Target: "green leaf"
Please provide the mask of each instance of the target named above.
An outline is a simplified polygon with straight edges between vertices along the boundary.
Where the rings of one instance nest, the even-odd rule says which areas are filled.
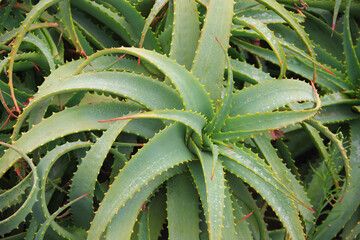
[[[216,107],[216,112],[214,117],[204,130],[204,132],[210,134],[213,132],[219,132],[225,121],[228,116],[229,112],[231,108],[231,102],[233,95],[234,82],[233,77],[232,68],[230,58],[226,55],[226,57],[228,68],[228,83],[224,94]],[[224,53],[225,55],[226,53],[226,49],[223,46],[221,42],[219,42],[219,43],[223,49]]]
[[[95,130],[103,130],[108,128],[110,124],[108,123],[99,123],[98,121],[115,117],[122,114],[127,114],[132,111],[139,111],[143,109],[136,104],[120,102],[102,102],[98,103],[82,105],[77,107],[66,109],[44,120],[39,124],[32,128],[13,144],[15,147],[19,147],[26,153],[30,152],[46,143],[63,136],[76,132]],[[140,119],[132,122],[126,127],[129,127],[133,124],[132,130],[126,129],[123,131],[134,131],[151,138],[157,131],[163,127],[163,124],[156,121],[151,123],[149,120],[141,120],[149,122],[137,125],[136,121],[141,121]],[[13,151],[6,151],[0,162],[0,171],[1,175],[21,156]],[[33,141],[33,139],[37,139],[37,141]]]
[[[293,193],[304,203],[308,206],[310,206],[310,202],[303,188],[296,179],[286,167],[280,158],[279,158],[275,149],[272,145],[269,137],[265,135],[255,136],[254,140],[256,144],[270,166],[277,176],[287,189],[292,189]],[[300,204],[297,204],[297,209],[298,207],[304,219],[306,226],[307,226],[306,230],[307,232],[311,229],[309,224],[312,224],[314,220],[314,214],[307,208]]]
[[[156,0],[156,1],[151,10],[148,17],[145,22],[143,29],[141,33],[141,37],[139,45],[140,49],[142,47],[146,36],[148,35],[147,32],[151,24],[159,12],[165,5],[168,1],[169,0]]]
[[[150,240],[149,224],[148,217],[149,211],[147,208],[146,211],[141,214],[140,213],[139,222],[139,231],[137,235],[138,235],[139,239],[146,240]]]
[[[158,175],[179,164],[188,161],[193,158],[193,156],[184,144],[185,130],[180,124],[175,124],[168,127],[158,134],[143,147],[125,166],[114,181],[107,193],[98,210],[88,233],[88,239],[98,239],[105,230],[108,224],[121,207],[139,190],[144,186],[152,179]]]
[[[316,83],[320,85],[325,88],[324,90],[330,89],[332,92],[337,91],[350,90],[352,88],[349,82],[342,80],[345,79],[345,75],[340,72],[335,72],[336,74],[335,76],[326,71],[322,69],[317,69],[317,74]],[[297,74],[307,79],[312,80],[313,76],[313,67],[310,61],[306,60],[302,58],[301,59],[295,56],[288,56],[286,57],[287,61],[288,70],[292,71]],[[258,47],[240,40],[235,41],[243,47],[248,51],[255,54],[264,59],[276,64],[278,63],[277,59],[275,55],[272,51]]]
[[[97,177],[110,148],[117,137],[129,121],[130,120],[124,120],[122,121],[117,121],[110,126],[96,142],[86,154],[79,165],[78,168],[73,177],[69,193],[70,200],[74,200],[77,196],[88,193],[88,195],[71,205],[72,214],[75,224],[83,228],[87,229],[90,227],[90,223],[93,218],[93,201],[95,185],[97,181]]]
[[[111,221],[107,227],[106,236],[110,239],[130,239],[131,234],[134,230],[133,229],[138,215],[143,204],[154,190],[159,186],[166,180],[169,179],[171,182],[171,177],[184,171],[187,169],[185,164],[180,164],[180,165],[170,169],[168,171],[164,172],[156,177],[152,180],[138,192],[129,200],[126,203],[117,213],[111,220]],[[195,208],[198,212],[198,203]],[[179,213],[176,213],[178,218],[180,217]],[[187,221],[192,222],[190,219],[186,219]],[[191,227],[196,227],[196,224]],[[197,213],[195,217],[198,217]],[[197,203],[197,197],[196,200]]]
[[[234,19],[235,23],[239,24],[244,25],[254,30],[262,36],[270,46],[274,52],[278,59],[280,68],[280,73],[278,78],[284,78],[286,73],[287,66],[286,65],[286,61],[285,54],[279,42],[273,33],[268,29],[266,25],[260,22],[259,20],[248,17],[240,17]]]
[[[192,183],[185,174],[174,176],[174,177],[168,180],[167,185],[167,203],[168,219],[169,239],[175,240],[188,239],[198,239],[200,231],[199,226],[200,219],[199,218],[199,204],[198,195]]]
[[[344,27],[343,26],[344,32],[343,31],[344,39],[344,50],[346,58],[346,62],[348,77],[354,86],[359,86],[360,84],[360,63],[355,51],[354,44],[353,45],[350,29],[350,21],[349,17],[350,13],[351,0],[349,0],[345,14]]]
[[[252,86],[249,87],[235,93],[232,102],[232,107],[229,114],[232,117],[239,115],[252,114],[259,112],[261,113],[264,112],[272,111],[293,102],[302,101],[316,101],[316,97],[313,89],[310,85],[302,81],[295,80],[289,79],[282,79],[284,80],[269,81]],[[260,92],[263,94],[258,94]]]
[[[360,182],[360,170],[359,166],[360,154],[360,120],[350,121],[351,144],[350,155],[350,168],[349,175],[352,177],[348,179],[350,185],[347,192],[345,192],[344,197],[341,201],[336,202],[333,207],[329,214],[325,220],[317,229],[315,233],[313,238],[318,240],[323,239],[331,239],[342,229],[345,224],[356,210],[360,204],[360,195],[358,190]]]
[[[62,212],[71,205],[79,200],[83,197],[87,195],[88,194],[85,194],[73,200],[66,204],[62,207],[60,208],[51,215],[41,226],[36,235],[35,240],[42,240],[44,237],[46,231],[48,227],[55,218]]]
[[[200,35],[199,23],[196,3],[195,0],[189,1],[174,1],[174,19],[172,39],[170,55],[170,59],[174,59],[181,65],[185,65],[186,69],[190,70],[195,56],[195,53]]]
[[[289,233],[292,239],[305,239],[300,220],[298,216],[297,211],[293,202],[290,191],[285,188],[274,175],[271,171],[269,167],[262,163],[258,159],[246,152],[241,148],[232,145],[231,148],[222,146],[219,146],[220,153],[225,157],[222,158],[224,167],[228,170],[244,180],[264,197],[277,214]]]
[[[192,71],[195,77],[199,78],[199,80],[204,86],[206,90],[210,95],[210,97],[214,102],[221,98],[222,83],[226,60],[222,50],[215,38],[216,36],[224,46],[226,50],[229,45],[230,32],[231,28],[233,11],[233,1],[229,0],[211,0],[207,8],[206,16],[199,43],[192,68]]]
[[[202,130],[205,126],[206,122],[205,118],[199,114],[182,110],[156,110],[154,111],[137,113],[124,116],[115,118],[113,119],[106,120],[103,122],[111,121],[131,119],[135,119],[152,118],[158,119],[171,120],[177,122],[179,122],[189,127],[193,130],[194,130],[200,139],[202,139]]]
[[[22,23],[17,33],[19,33],[18,34],[14,43],[13,44],[12,50],[10,54],[9,55],[9,71],[8,69],[9,80],[8,84],[10,88],[11,96],[13,100],[15,105],[15,109],[19,112],[19,108],[15,98],[13,86],[13,70],[15,59],[15,57],[17,53],[25,35],[29,29],[30,26],[46,9],[59,2],[61,0],[41,0],[35,5],[27,15],[25,19]],[[1,70],[3,68],[0,68],[0,72]]]
[[[8,152],[16,153],[22,157],[27,163],[30,167],[32,172],[31,171],[32,177],[32,186],[30,191],[28,192],[26,200],[19,207],[15,212],[0,221],[0,236],[2,236],[6,233],[8,233],[15,229],[24,221],[27,216],[31,211],[33,206],[36,201],[37,197],[37,193],[39,192],[39,178],[37,173],[36,168],[32,161],[21,148],[18,148],[12,145],[0,141],[0,145],[3,145],[9,148]]]
[[[259,20],[260,22],[265,24],[278,23],[285,23],[286,21],[280,16],[275,12],[271,10],[260,9],[254,9],[248,8],[250,9],[242,9],[244,10],[239,13],[235,16],[240,16],[248,18],[248,17]],[[304,17],[299,14],[293,14],[293,17],[297,19],[298,22],[302,22],[304,21]]]
[[[131,45],[135,45],[136,34],[130,24],[126,21],[124,17],[114,12],[102,5],[94,1],[82,0],[71,0],[71,4],[84,11],[101,22],[107,27],[109,28],[124,40],[127,44]]]
[[[54,70],[55,68],[55,63],[53,59],[53,57],[50,50],[42,40],[38,37],[33,34],[29,33],[23,38],[24,43],[25,42],[28,42],[35,45],[38,49],[39,48],[42,53],[45,57],[49,65],[50,70]]]
[[[343,0],[336,0],[336,2],[334,8],[333,18],[332,23],[332,30],[334,31],[337,19],[337,18],[339,11],[340,5],[342,1]]]
[[[220,239],[222,235],[223,214],[224,204],[224,197],[225,199],[224,190],[224,174],[221,163],[218,161],[215,167],[214,176],[212,180],[211,179],[213,157],[210,153],[202,152],[194,146],[196,150],[201,162],[193,162],[189,163],[189,167],[199,193],[200,197],[203,207],[205,213],[209,239]]]
[[[160,191],[155,194],[155,195],[151,200],[151,201],[148,206],[148,222],[150,234],[150,239],[159,239],[161,235],[161,231],[163,230],[164,226],[166,223],[166,196],[165,192],[161,191]]]
[[[309,38],[316,43],[321,43],[321,47],[323,48],[333,56],[339,60],[343,62],[344,58],[343,50],[344,52],[343,43],[343,39],[341,35],[336,32],[333,32],[329,24],[322,21],[317,17],[304,11],[307,20],[301,24],[305,27],[305,31],[309,34]]]
[[[320,101],[315,89],[303,82],[291,80],[279,80],[271,82],[259,84],[238,92],[233,99],[233,106],[238,106],[231,109],[235,113],[230,112],[230,116],[237,114],[241,114],[235,117],[231,117],[227,119],[223,128],[222,129],[223,132],[241,132],[246,135],[252,132],[255,134],[267,130],[271,130],[279,128],[305,120],[315,115],[320,107]],[[299,101],[300,99],[315,101],[316,105],[315,107],[307,110],[300,108],[300,110],[280,111],[270,112],[274,108],[278,108],[282,105],[288,104],[292,101]],[[262,95],[257,94],[252,91],[261,89]],[[292,95],[291,91],[299,91],[300,94]],[[272,95],[277,91],[282,91],[281,95]],[[288,86],[290,90],[285,90]],[[265,86],[269,86],[265,90]],[[282,84],[281,86],[277,84]]]
[[[273,78],[268,74],[252,65],[248,64],[249,63],[239,61],[232,59],[230,60],[233,71],[234,77],[243,81],[249,82],[251,84],[256,84],[262,82],[264,82],[270,80],[275,80],[275,78]]]
[[[247,187],[241,179],[230,173],[226,173],[226,178],[228,182],[233,200],[234,210],[234,214],[236,217],[235,221],[236,225],[236,231],[238,235],[244,235],[244,240],[253,238],[257,240],[262,239],[268,239],[268,233],[265,222],[263,220],[263,215],[260,211],[255,200],[252,196]],[[247,219],[240,221],[244,216],[252,213]]]
[[[155,66],[169,78],[176,88],[180,95],[183,101],[186,110],[191,110],[196,112],[200,112],[206,116],[210,120],[213,116],[213,111],[209,97],[204,89],[196,78],[192,74],[175,62],[163,55],[148,50],[135,48],[119,48],[115,49],[110,49],[101,51],[94,54],[86,59],[78,68],[75,74],[80,73],[85,66],[91,63],[95,59],[103,55],[108,54],[123,53],[130,54],[142,58],[151,63]]]
[[[50,151],[42,158],[37,166],[37,170],[40,180],[40,190],[37,201],[33,207],[34,219],[37,224],[42,224],[51,217],[47,204],[49,199],[46,199],[46,185],[50,171],[57,160],[67,153],[74,150],[89,147],[90,147],[92,143],[86,142],[75,141],[77,142],[66,143],[57,147]],[[70,239],[74,239],[79,238],[72,233],[71,233],[54,221],[49,223],[54,231],[60,235]]]
[[[130,25],[131,25],[135,32],[137,39],[136,38],[137,43],[140,43],[140,39],[143,37],[142,32],[143,28],[146,23],[144,19],[138,11],[126,0],[105,0],[105,2],[109,3],[116,8],[117,11],[122,14]],[[151,31],[147,31],[143,46],[147,49],[151,49],[150,50],[154,49],[160,53],[160,49],[156,39],[155,34]]]
[[[181,109],[182,107],[182,103],[177,93],[173,89],[162,83],[151,78],[132,73],[122,72],[115,72],[110,71],[106,72],[91,72],[73,76],[60,80],[62,84],[53,84],[44,86],[34,97],[23,113],[25,116],[31,111],[34,106],[51,97],[62,93],[73,92],[81,90],[97,90],[114,94],[115,95],[126,97],[142,104],[151,109],[159,109],[172,108]]]
[[[80,52],[83,54],[84,53],[77,34],[75,28],[72,16],[70,5],[70,0],[64,0],[59,2],[59,10],[61,22],[64,26],[64,28],[67,32],[70,39],[73,43],[75,47],[76,51]]]
[[[236,235],[235,228],[235,223],[234,221],[235,215],[233,211],[232,199],[231,198],[230,190],[228,186],[226,186],[224,190],[225,199],[224,200],[224,207],[225,205],[223,212],[224,218],[223,220],[222,239],[235,239],[237,234]],[[245,235],[244,233],[240,233],[240,234]]]
[[[8,207],[15,205],[22,201],[25,196],[25,192],[31,185],[31,175],[29,174],[19,183],[15,186],[8,190],[0,194],[0,210],[2,211]]]
[[[301,38],[305,44],[308,50],[309,54],[313,57],[314,51],[309,38],[308,36],[304,30],[294,17],[281,5],[278,2],[274,0],[256,0],[259,2],[265,5],[280,15],[298,34]]]

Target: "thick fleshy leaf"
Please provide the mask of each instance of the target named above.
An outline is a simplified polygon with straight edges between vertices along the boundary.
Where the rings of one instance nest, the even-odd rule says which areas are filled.
[[[37,199],[37,195],[39,191],[39,178],[37,173],[36,168],[32,161],[21,148],[17,148],[11,145],[1,142],[0,144],[11,148],[7,152],[14,152],[22,157],[27,163],[30,167],[32,172],[31,171],[32,184],[31,189],[28,193],[27,197],[23,203],[19,207],[15,212],[0,221],[0,236],[4,236],[4,234],[8,233],[17,228],[25,219],[30,212]]]
[[[25,191],[31,186],[31,182],[32,180],[31,175],[28,175],[19,183],[15,186],[8,190],[0,194],[0,210],[2,211],[8,207],[15,205],[21,202],[25,196],[24,196],[26,192]]]
[[[222,159],[224,167],[229,171],[241,178],[260,193],[267,201],[277,214],[289,233],[292,239],[305,239],[304,233],[302,229],[301,222],[291,196],[290,190],[287,190],[284,185],[281,184],[271,171],[269,167],[255,158],[253,154],[251,155],[243,149],[233,146],[229,147],[219,146],[220,152],[225,157]]]
[[[130,239],[138,215],[143,204],[154,190],[163,182],[168,179],[177,174],[186,170],[187,169],[185,164],[181,164],[180,166],[177,166],[167,171],[156,177],[152,180],[138,192],[134,194],[132,198],[126,202],[126,204],[122,207],[120,209],[112,219],[107,228],[106,232],[106,236],[110,239]],[[198,209],[198,204],[196,204],[196,209]],[[175,217],[180,217],[177,211],[177,216]],[[190,227],[196,227],[195,225]],[[197,203],[197,197],[196,200]],[[198,215],[195,216],[198,217]]]
[[[57,216],[61,213],[67,208],[85,196],[87,195],[85,194],[73,200],[66,204],[62,207],[60,208],[56,211],[47,219],[46,220],[41,226],[36,235],[35,240],[40,240],[44,239],[44,236],[46,231],[50,225],[52,221],[54,221]]]
[[[194,130],[197,135],[198,135],[201,140],[202,136],[202,130],[205,126],[206,122],[205,118],[199,114],[191,112],[189,112],[181,110],[157,110],[159,111],[154,111],[137,113],[124,116],[115,118],[113,119],[106,120],[103,122],[131,119],[139,119],[152,118],[165,120],[169,120],[182,123]]]
[[[233,174],[227,173],[226,178],[232,194],[234,208],[234,212],[236,224],[235,228],[238,235],[244,235],[244,240],[253,238],[257,240],[263,239],[267,239],[269,234],[267,230],[265,222],[262,220],[264,216],[259,209],[255,200],[252,196],[247,187],[241,179],[237,177]],[[239,222],[242,218],[251,213],[253,213],[247,218]],[[242,209],[236,209],[237,207]]]
[[[58,3],[61,0],[41,0],[35,5],[27,15],[25,19],[22,23],[17,33],[19,33],[18,34],[12,46],[12,50],[10,54],[9,55],[9,68],[8,73],[9,79],[8,84],[10,88],[11,96],[15,106],[15,108],[19,113],[19,107],[16,101],[14,93],[13,82],[13,73],[14,67],[15,57],[24,38],[29,28],[33,22],[37,20],[37,19],[45,10],[53,5]]]
[[[235,230],[235,225],[236,223],[234,222],[235,218],[233,207],[230,190],[228,186],[226,186],[224,190],[225,199],[224,200],[224,209],[223,213],[224,217],[223,221],[222,238],[223,239],[235,239],[237,234]]]
[[[101,204],[96,214],[88,233],[88,239],[98,239],[102,234],[113,217],[118,211],[131,197],[151,180],[158,175],[179,164],[193,159],[193,155],[188,150],[184,143],[185,131],[184,127],[178,124],[171,125],[158,134],[143,147],[125,166],[114,181]]]
[[[77,74],[81,72],[85,66],[89,64],[94,60],[99,57],[108,54],[130,54],[143,59],[153,64],[162,72],[169,78],[176,88],[180,95],[182,99],[185,109],[197,112],[201,112],[203,114],[210,120],[213,116],[213,111],[209,97],[204,89],[196,78],[189,72],[183,67],[178,64],[165,56],[148,50],[135,48],[117,48],[100,51],[87,58],[78,68],[75,74]]]
[[[195,0],[189,1],[174,1],[174,19],[172,39],[170,55],[170,59],[175,59],[180,65],[185,65],[186,69],[190,70],[191,69],[199,39],[200,35],[199,21],[198,18],[197,8]]]
[[[195,188],[194,188],[193,184],[185,174],[174,176],[174,177],[168,180],[167,185],[167,203],[168,219],[169,239],[175,240],[178,239],[198,239],[200,231],[199,226],[200,219],[199,216],[199,204],[198,195]]]
[[[256,144],[268,163],[276,174],[280,180],[288,189],[292,189],[293,193],[304,203],[308,206],[310,206],[310,202],[303,188],[298,181],[286,167],[278,156],[275,148],[272,146],[270,137],[265,135],[255,136],[254,140]],[[307,233],[310,229],[308,224],[312,224],[314,220],[314,215],[309,210],[309,209],[300,204],[297,204],[298,209],[299,208],[300,212],[304,218],[306,225],[307,223],[307,229],[306,227]]]
[[[269,81],[249,87],[237,92],[234,96],[232,102],[232,107],[229,114],[232,118],[238,115],[250,114],[272,111],[276,109],[291,103],[299,101],[316,101],[316,97],[313,89],[310,85],[302,81],[287,79],[282,79],[284,80]],[[258,94],[260,92],[263,94]]]
[[[93,203],[95,185],[97,181],[97,177],[100,171],[100,169],[113,143],[129,121],[130,120],[125,120],[121,121],[117,121],[110,126],[96,142],[86,154],[79,165],[77,170],[74,175],[69,192],[70,201],[81,195],[88,193],[88,195],[71,205],[72,214],[75,224],[86,229],[90,228],[90,223],[93,218]]]
[[[273,33],[268,29],[266,25],[262,23],[258,20],[248,17],[239,17],[234,19],[235,23],[239,24],[244,25],[254,30],[262,36],[270,46],[276,55],[278,59],[280,68],[280,72],[279,77],[280,79],[285,77],[286,70],[287,68],[286,63],[286,59],[285,54],[279,42]]]
[[[177,93],[164,84],[151,78],[137,74],[122,72],[115,72],[110,71],[106,72],[94,72],[84,73],[60,80],[59,84],[53,84],[45,88],[38,92],[29,106],[29,111],[34,104],[57,94],[82,90],[99,90],[117,95],[126,97],[138,102],[143,105],[147,106],[151,109],[180,108],[182,107],[181,101],[177,95]]]
[[[145,22],[141,35],[140,43],[139,44],[140,48],[142,47],[146,36],[147,36],[147,32],[151,24],[159,12],[165,5],[168,1],[169,0],[156,0],[156,1],[151,10],[148,17]]]
[[[233,1],[229,0],[211,0],[208,6],[205,20],[193,65],[192,70],[195,77],[199,78],[199,80],[204,86],[206,90],[210,95],[210,97],[214,102],[221,98],[222,83],[226,60],[222,50],[215,38],[216,36],[224,46],[226,50],[229,45],[230,32],[231,28],[233,11]]]
[[[237,60],[231,59],[231,65],[233,69],[233,74],[235,78],[248,82],[252,84],[256,84],[260,82],[264,82],[270,80],[275,80],[275,78],[273,78],[268,74],[252,65],[248,64],[249,63],[239,61]]]
[[[344,49],[346,60],[347,71],[349,80],[353,83],[354,86],[359,86],[360,82],[360,62],[355,51],[354,45],[352,41],[351,33],[350,28],[350,21],[349,17],[350,13],[350,9],[352,0],[348,0],[348,3],[347,8],[345,14],[344,27],[344,33],[343,31],[344,39]]]
[[[205,213],[209,239],[220,239],[222,234],[223,215],[224,207],[224,174],[221,163],[217,162],[214,173],[213,179],[211,181],[212,163],[213,157],[208,153],[202,152],[198,150],[197,153],[199,156],[201,162],[193,162],[189,163],[189,168],[194,180],[199,193],[200,197],[203,207]]]
[[[135,45],[137,37],[137,35],[134,30],[124,17],[114,12],[105,6],[94,1],[80,0],[73,0],[69,2],[74,6],[84,11],[101,22],[109,28],[128,44],[131,45]]]
[[[136,42],[140,44],[140,39],[144,36],[142,32],[143,29],[145,24],[148,24],[143,18],[133,5],[130,4],[129,1],[125,0],[106,0],[106,2],[111,4],[112,6],[116,8],[117,11],[122,14],[130,25],[131,25],[135,32],[135,36],[137,37]],[[156,40],[155,34],[151,31],[147,31],[143,46],[148,49],[155,49],[156,51],[160,51],[159,45],[158,44]]]
[[[100,120],[114,118],[121,114],[127,114],[130,112],[139,111],[143,109],[137,104],[121,102],[101,102],[99,103],[82,105],[77,107],[66,109],[58,113],[53,115],[32,128],[13,144],[15,147],[19,147],[26,153],[30,152],[39,147],[53,140],[75,132],[94,130],[103,130],[109,127],[110,123],[99,123]],[[134,120],[127,126],[129,127],[134,123],[132,130],[144,136],[151,137],[164,126],[156,120],[152,120]],[[16,160],[20,158],[20,155],[13,151],[6,151],[0,162],[0,174],[2,175]],[[148,121],[141,124],[137,126],[136,121]],[[37,139],[37,141],[33,141],[33,139]],[[126,132],[129,131],[125,129]]]
[[[47,204],[49,199],[46,199],[46,184],[48,181],[49,174],[52,167],[60,157],[69,152],[82,148],[86,148],[91,146],[92,144],[88,142],[84,142],[76,141],[77,142],[66,143],[55,148],[49,152],[42,158],[37,167],[37,171],[39,175],[40,181],[40,190],[37,201],[34,205],[33,209],[34,215],[34,219],[38,224],[42,224],[51,217]],[[60,235],[70,239],[74,239],[78,238],[78,237],[64,228],[54,221],[53,220],[50,224],[53,230]]]
[[[59,1],[59,8],[62,21],[60,22],[62,23],[64,28],[68,34],[68,35],[70,39],[73,43],[75,47],[76,51],[80,52],[84,52],[83,51],[81,44],[80,44],[78,36],[76,32],[71,10],[70,5],[70,0]]]
[[[317,68],[317,74],[316,83],[323,87],[326,91],[328,89],[332,91],[337,91],[348,90],[352,89],[351,84],[343,79],[345,79],[345,75],[340,72],[335,72],[336,74],[335,76],[331,74],[327,71],[322,69]],[[295,56],[288,55],[286,58],[287,62],[288,70],[292,71],[306,78],[306,79],[313,80],[313,67],[310,61],[305,59],[301,59]],[[237,43],[248,51],[253,53],[258,56],[275,64],[279,63],[278,62],[276,56],[272,51],[259,47],[253,45],[237,39]]]
[[[274,0],[256,0],[259,2],[265,5],[280,15],[299,35],[305,44],[307,48],[310,55],[311,56],[313,56],[314,52],[312,45],[308,36],[304,30],[294,17],[281,5],[276,1]]]
[[[224,93],[221,100],[219,101],[217,107],[216,105],[216,110],[214,118],[211,121],[206,127],[203,131],[209,134],[213,132],[219,132],[221,129],[228,115],[231,108],[231,103],[233,95],[234,84],[232,68],[230,58],[226,55],[226,57],[228,68],[227,73],[228,71],[228,81],[225,92]],[[223,48],[224,54],[226,54],[226,50],[223,46],[221,42],[219,42]]]
[[[55,68],[55,64],[51,51],[46,45],[40,38],[33,34],[30,33],[26,35],[23,40],[24,42],[28,42],[35,45],[36,47],[40,49],[42,53],[45,57],[49,65],[49,68],[52,70],[56,69]]]
[[[260,133],[266,130],[271,130],[284,127],[288,125],[303,121],[315,115],[320,107],[320,100],[315,90],[315,88],[303,82],[291,80],[278,80],[270,82],[258,84],[247,89],[238,92],[233,99],[233,107],[230,116],[234,114],[241,114],[237,116],[228,118],[222,130],[224,132],[241,132],[245,134],[251,133],[253,130],[253,134]],[[274,108],[278,108],[282,105],[290,104],[293,101],[301,101],[301,99],[308,101],[313,101],[317,104],[312,108],[307,110],[300,106],[299,110],[279,111],[271,112]],[[265,94],[259,95],[252,91],[259,89]],[[281,91],[281,95],[273,95],[276,91]],[[299,94],[292,95],[292,91],[299,92]],[[269,86],[265,90],[265,86]]]

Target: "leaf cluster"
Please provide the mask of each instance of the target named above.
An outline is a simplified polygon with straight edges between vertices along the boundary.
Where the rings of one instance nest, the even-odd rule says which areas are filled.
[[[359,232],[360,136],[360,24],[359,20],[360,4],[356,1],[332,1],[309,0],[297,4],[291,0],[193,0],[189,1],[167,0],[55,0],[25,1],[5,0],[0,3],[0,95],[1,99],[0,136],[0,235],[5,239],[292,239],[354,239]]]

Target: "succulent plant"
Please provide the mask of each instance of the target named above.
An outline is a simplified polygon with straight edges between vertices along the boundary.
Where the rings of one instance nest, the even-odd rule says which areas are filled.
[[[18,2],[8,0],[0,7],[0,77],[2,108],[0,138],[1,208],[0,235],[7,239],[274,239],[330,239],[342,232],[342,238],[355,236],[358,232],[359,185],[360,133],[359,107],[360,49],[358,28],[357,2],[332,1],[325,6],[319,1],[300,1],[301,6],[290,1],[260,0],[255,1],[205,0],[194,1],[134,0],[47,0]],[[332,8],[340,18],[330,16]]]

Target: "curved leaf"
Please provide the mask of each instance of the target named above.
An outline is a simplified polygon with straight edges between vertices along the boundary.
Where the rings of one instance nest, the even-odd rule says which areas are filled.
[[[229,171],[241,178],[258,191],[269,203],[277,214],[289,233],[292,239],[305,239],[300,220],[295,206],[290,197],[291,193],[279,181],[265,164],[259,162],[259,160],[245,152],[241,149],[234,146],[229,147],[219,146],[220,153],[226,157],[222,158],[224,167]]]
[[[202,130],[205,126],[206,122],[205,118],[199,114],[191,112],[189,112],[181,110],[156,110],[154,111],[137,113],[111,119],[102,121],[100,122],[105,122],[121,120],[132,119],[137,119],[150,118],[170,120],[182,123],[194,130],[197,135],[198,135],[201,140],[202,138]]]
[[[139,45],[140,49],[142,47],[145,40],[145,38],[148,34],[147,33],[148,29],[158,13],[165,5],[168,1],[169,0],[156,0],[156,1],[151,10],[148,17],[145,22],[141,35],[141,37]]]
[[[6,143],[0,141],[0,144],[9,147],[8,153],[9,152],[15,153],[19,155],[27,162],[30,167],[32,171],[32,185],[31,189],[28,194],[26,199],[16,211],[6,218],[0,221],[0,236],[2,236],[6,233],[10,232],[14,229],[18,228],[21,222],[23,222],[29,213],[30,213],[33,206],[36,201],[37,195],[39,191],[39,180],[35,165],[29,157],[25,153],[22,149],[16,147]]]
[[[238,17],[234,19],[235,23],[241,24],[246,26],[254,30],[262,36],[270,46],[276,55],[278,59],[280,67],[280,73],[278,78],[284,78],[286,73],[286,59],[285,54],[279,42],[273,33],[268,29],[266,25],[260,22],[259,20],[248,17]]]
[[[153,191],[163,182],[170,178],[171,182],[171,177],[184,171],[187,169],[185,164],[181,164],[173,168],[169,169],[156,177],[152,180],[138,192],[134,194],[130,200],[128,200],[124,206],[120,208],[120,209],[112,219],[108,226],[107,225],[106,236],[110,239],[130,239],[136,220],[141,209],[141,207]]]
[[[342,200],[334,204],[333,208],[325,220],[318,228],[313,238],[318,240],[323,239],[330,239],[336,235],[340,231],[356,210],[360,204],[360,197],[359,193],[360,173],[359,163],[360,157],[360,120],[355,120],[350,123],[351,135],[351,144],[350,165],[351,169],[349,173],[351,177],[349,180],[350,187],[349,187]]]
[[[67,153],[76,149],[90,147],[92,144],[88,142],[82,142],[78,141],[76,142],[72,142],[66,143],[55,148],[49,152],[42,158],[37,167],[37,171],[39,175],[40,181],[40,192],[38,195],[38,201],[34,205],[33,210],[34,214],[34,218],[38,224],[42,224],[48,220],[51,216],[47,206],[46,194],[46,185],[50,171],[55,162],[62,156]],[[75,235],[66,230],[61,226],[54,221],[50,222],[50,224],[54,231],[60,235],[70,239],[78,239],[78,236]]]
[[[108,128],[110,124],[108,123],[99,123],[98,121],[103,120],[103,118],[113,118],[121,114],[127,114],[130,112],[139,111],[143,109],[138,105],[133,103],[115,102],[98,102],[100,103],[82,105],[77,107],[66,109],[46,119],[31,129],[15,142],[13,145],[20,148],[26,153],[30,152],[46,143],[63,136],[76,132],[95,130],[103,130]],[[163,127],[163,124],[156,121],[144,120],[137,120],[127,125],[133,130],[125,129],[124,132],[129,130],[148,137],[152,137],[157,131]],[[21,156],[13,151],[6,151],[0,162],[0,174],[3,175],[8,168]],[[136,121],[147,121],[137,125]],[[33,141],[33,139],[37,139],[37,141]],[[133,127],[130,126],[134,123]]]
[[[221,48],[215,39],[216,36],[220,42],[224,44],[225,49],[227,49],[229,45],[230,32],[231,28],[233,11],[233,0],[211,0],[207,8],[207,12],[198,47],[196,53],[192,69],[194,76],[198,78],[201,83],[204,84],[206,91],[210,94],[210,98],[214,101],[220,99],[222,87],[222,83],[226,60]]]
[[[250,114],[272,111],[293,102],[302,101],[316,101],[316,97],[313,89],[310,85],[304,82],[296,80],[288,79],[282,79],[284,80],[269,81],[252,86],[249,87],[235,93],[232,102],[232,107],[229,114],[232,117],[239,115]],[[261,94],[257,93],[261,92]]]
[[[193,159],[193,156],[184,144],[185,131],[184,127],[178,124],[175,124],[168,127],[158,134],[143,147],[125,166],[114,181],[101,204],[91,225],[88,235],[88,239],[98,239],[105,230],[108,224],[119,209],[138,191],[152,179],[163,172],[179,164]]]
[[[346,58],[346,63],[348,76],[349,80],[353,83],[354,86],[359,86],[360,84],[360,62],[356,54],[350,31],[350,19],[349,21],[350,9],[352,0],[348,0],[348,3],[347,8],[345,14],[344,27],[344,33],[343,31],[344,39],[344,50]]]
[[[113,123],[96,142],[86,154],[79,165],[77,170],[74,175],[69,192],[70,201],[74,199],[78,196],[87,193],[88,195],[71,205],[72,214],[75,224],[86,229],[90,228],[90,223],[93,218],[93,202],[95,186],[100,169],[114,141],[129,121],[130,120],[124,120]]]
[[[165,56],[148,50],[135,48],[114,48],[100,51],[87,58],[78,68],[75,74],[80,73],[85,66],[91,63],[95,59],[103,55],[108,54],[123,53],[129,54],[145,59],[153,64],[169,78],[176,88],[180,95],[183,101],[186,110],[191,110],[196,112],[200,112],[203,114],[210,120],[213,116],[213,110],[210,101],[209,97],[199,82],[195,78],[192,74],[175,62],[171,60]]]

